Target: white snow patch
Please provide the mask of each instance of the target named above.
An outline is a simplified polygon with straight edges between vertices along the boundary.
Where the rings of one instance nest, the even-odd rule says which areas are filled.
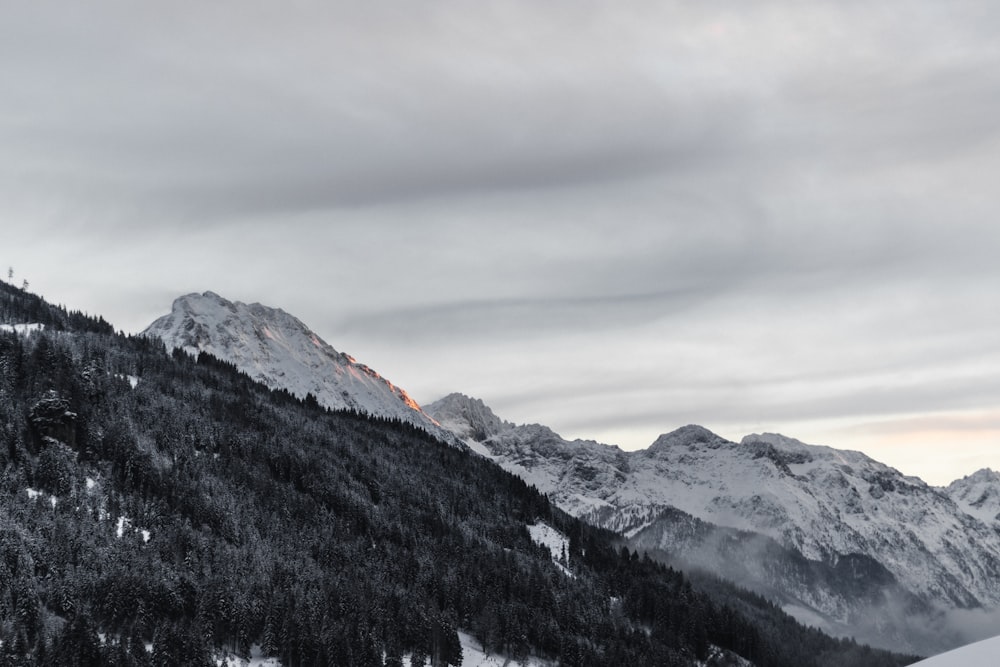
[[[149,530],[139,527],[132,527],[132,520],[124,516],[119,516],[116,526],[116,536],[121,539],[124,535],[127,528],[131,533],[141,534],[144,543],[148,542],[151,538],[151,534]]]
[[[462,667],[554,667],[555,663],[530,654],[524,661],[519,662],[503,655],[491,655],[484,652],[480,643],[470,634],[462,631],[457,631],[462,648],[463,658]],[[411,665],[410,655],[403,655],[403,665]]]
[[[569,558],[569,540],[563,534],[543,522],[527,526],[531,538],[535,543],[548,548],[551,554],[552,561],[568,576],[574,576],[567,567]]]
[[[44,325],[37,323],[21,323],[19,324],[0,324],[0,331],[11,332],[21,334],[25,334],[44,329]]]
[[[914,664],[912,667],[992,667],[998,664],[998,655],[1000,655],[1000,636],[998,636],[961,647],[932,657]]]
[[[738,655],[714,645],[711,645],[709,649],[709,659],[705,662],[695,662],[695,666],[706,667],[713,664],[721,664],[732,665],[732,667],[755,667],[753,663]]]
[[[29,487],[25,489],[30,500],[35,500],[45,495],[44,492]],[[55,495],[50,495],[49,501],[54,510],[57,505],[58,499]]]
[[[251,645],[251,655],[249,659],[237,656],[230,653],[225,654],[221,657],[216,657],[215,660],[216,667],[281,667],[280,661],[274,657],[263,657],[260,645]]]
[[[469,448],[473,452],[487,459],[494,460],[495,458],[484,444],[476,441],[471,438],[467,438],[464,442]]]
[[[115,374],[116,378],[128,381],[132,389],[135,389],[139,383],[139,378],[133,375]]]

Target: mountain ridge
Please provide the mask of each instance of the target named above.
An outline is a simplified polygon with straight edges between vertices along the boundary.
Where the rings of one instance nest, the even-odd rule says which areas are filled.
[[[178,348],[193,355],[203,351],[235,365],[254,379],[272,388],[283,388],[300,399],[312,395],[321,406],[336,410],[357,410],[375,416],[398,419],[421,427],[442,439],[453,441],[451,433],[442,429],[406,392],[370,367],[335,349],[297,318],[283,310],[258,303],[231,301],[212,291],[183,295],[173,301],[170,312],[151,323],[140,335],[161,339],[168,348]]]
[[[865,556],[890,573],[903,589],[893,596],[905,601],[909,596],[950,609],[1000,606],[1000,533],[961,506],[945,492],[855,451],[806,444],[791,437],[772,433],[746,435],[738,444],[697,425],[687,425],[661,435],[646,449],[625,452],[611,445],[565,440],[550,430],[509,424],[478,444],[494,461],[548,493],[560,508],[595,524],[620,532],[634,545],[670,550],[671,539],[652,540],[652,530],[665,510],[675,509],[722,529],[757,533],[817,564],[835,568],[843,557]],[[861,613],[842,600],[825,600],[811,599],[832,622],[842,623]],[[981,485],[994,481],[983,473],[972,481]],[[438,403],[429,403],[426,408],[434,416]],[[909,641],[922,641],[921,632],[914,632]],[[539,432],[545,435],[538,443],[533,440]]]

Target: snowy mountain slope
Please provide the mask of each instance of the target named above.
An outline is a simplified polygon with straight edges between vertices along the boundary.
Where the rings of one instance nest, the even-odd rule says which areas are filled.
[[[560,507],[574,515],[585,515],[596,509],[613,505],[603,497],[612,493],[625,479],[629,454],[617,447],[584,440],[567,441],[547,427],[538,424],[516,425],[499,418],[479,400],[455,393],[425,406],[425,411],[435,419],[472,443],[485,448],[485,454],[544,493],[550,494]],[[477,433],[486,437],[476,438]]]
[[[467,397],[460,394],[451,394],[433,403],[433,408],[435,415],[434,419],[443,427],[453,432],[460,437],[480,442],[514,426],[514,425],[499,418],[480,400]]]
[[[321,405],[334,409],[353,409],[373,415],[399,419],[422,427],[437,435],[451,439],[407,394],[369,367],[334,349],[296,318],[282,310],[261,305],[229,301],[212,292],[182,296],[174,301],[171,312],[153,322],[142,334],[162,339],[168,347],[180,348],[192,354],[203,351],[233,364],[253,378],[273,388],[282,388],[301,398],[311,393]]]
[[[797,620],[834,636],[850,636],[865,644],[923,655],[931,654],[971,639],[942,622],[942,611],[900,585],[894,576],[874,558],[860,554],[841,555],[834,561],[807,560],[796,548],[783,546],[771,538],[758,533],[716,526],[672,508],[664,511],[630,536],[629,543],[632,548],[646,552],[678,569],[691,573],[702,572],[734,582],[768,598]]]
[[[675,435],[663,436],[645,452],[645,466],[635,466],[632,474],[612,498],[616,505],[656,502],[668,504],[715,524],[760,532],[814,560],[833,561],[840,555],[857,553],[871,556],[884,565],[909,590],[959,607],[1000,604],[1000,538],[995,531],[957,507],[950,498],[916,478],[908,477],[862,454],[809,445],[777,435],[750,435],[737,445],[705,432],[697,441]]]
[[[911,667],[994,667],[1000,663],[1000,636],[998,636],[961,647],[929,658],[913,664]]]
[[[989,469],[983,469],[953,482],[943,490],[956,504],[969,514],[989,525],[995,525],[1000,527],[1000,473]]]
[[[759,534],[811,561],[835,567],[845,556],[862,555],[884,569],[907,592],[948,608],[1000,607],[1000,534],[978,517],[967,512],[946,493],[857,452],[810,445],[776,434],[750,435],[735,444],[699,426],[687,426],[659,437],[648,449],[631,452],[589,441],[566,441],[542,425],[517,426],[490,419],[503,424],[480,442],[496,462],[550,494],[564,510],[635,539],[642,531],[647,546],[662,511],[673,507],[711,525]],[[838,599],[810,599],[809,603],[836,621],[850,622],[853,610]],[[668,530],[658,547],[669,550],[675,541]],[[446,397],[453,416],[463,396]],[[435,416],[440,402],[428,405],[428,413]]]

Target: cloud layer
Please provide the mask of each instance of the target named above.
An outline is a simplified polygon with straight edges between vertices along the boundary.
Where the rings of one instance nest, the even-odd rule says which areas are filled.
[[[701,422],[734,438],[744,430],[775,430],[837,446],[860,446],[896,467],[943,481],[972,469],[942,468],[940,451],[958,452],[961,466],[1000,465],[989,447],[998,443],[1000,309],[996,305],[999,204],[993,181],[1000,165],[1000,47],[994,38],[1000,11],[986,2],[773,2],[752,3],[435,2],[401,10],[393,3],[89,3],[86,8],[43,2],[9,8],[0,27],[0,206],[5,238],[1,258],[53,300],[104,314],[126,330],[140,330],[182,292],[212,289],[232,298],[280,305],[426,402],[454,389],[479,395],[511,420],[546,422],[568,435],[598,437],[635,448],[683,422]],[[965,428],[936,431],[918,417],[963,423]],[[930,432],[947,439],[937,450],[926,444]]]

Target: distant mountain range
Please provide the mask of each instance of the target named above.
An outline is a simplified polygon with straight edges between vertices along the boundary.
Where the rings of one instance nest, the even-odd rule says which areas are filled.
[[[646,450],[628,451],[591,441],[567,441],[543,425],[514,425],[496,416],[482,401],[454,393],[424,407],[427,413],[465,439],[469,446],[549,494],[559,506],[589,522],[621,533],[633,546],[657,551],[674,564],[713,572],[771,596],[802,621],[892,648],[933,652],[968,639],[947,618],[952,609],[989,611],[1000,606],[1000,534],[995,517],[1000,505],[1000,475],[984,469],[941,490],[856,452],[811,445],[777,434],[752,434],[736,444],[693,424],[661,436]]]

